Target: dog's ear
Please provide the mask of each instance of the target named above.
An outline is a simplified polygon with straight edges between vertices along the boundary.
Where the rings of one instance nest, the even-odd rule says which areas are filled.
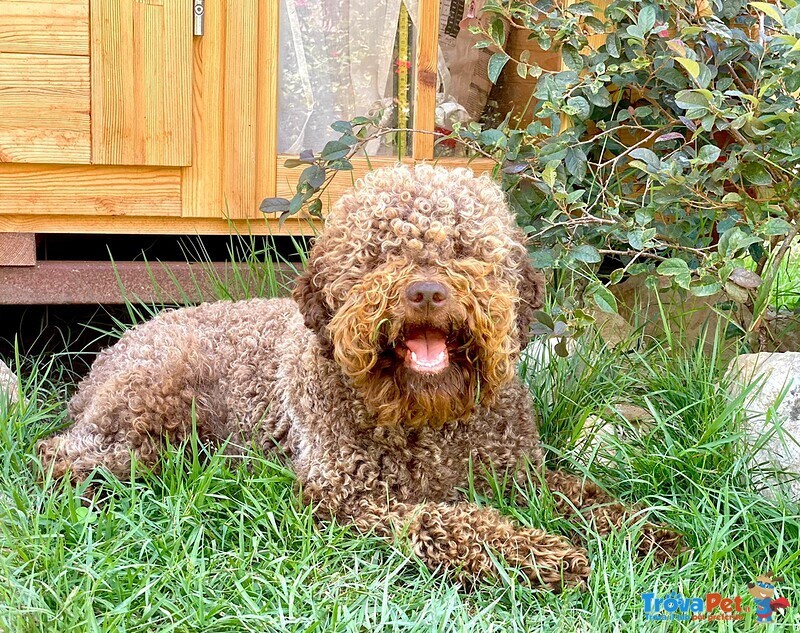
[[[520,301],[517,316],[517,325],[520,338],[520,348],[524,349],[532,339],[531,330],[532,324],[536,321],[535,312],[543,306],[545,297],[545,284],[543,274],[532,266],[530,258],[526,256],[523,261],[521,269],[521,277],[518,287]]]
[[[317,272],[312,258],[308,263],[306,269],[298,278],[292,296],[297,303],[307,328],[314,332],[325,349],[331,349],[331,342],[327,330],[327,326],[332,316],[317,278]]]

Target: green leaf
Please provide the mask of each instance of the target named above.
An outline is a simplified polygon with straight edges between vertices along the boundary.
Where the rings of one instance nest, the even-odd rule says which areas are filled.
[[[503,69],[510,58],[506,53],[494,53],[489,60],[488,65],[488,77],[492,83],[496,83]]]
[[[611,96],[606,87],[600,87],[595,93],[590,90],[586,90],[584,93],[588,99],[593,105],[604,108],[610,107],[612,104]]]
[[[584,179],[587,171],[587,157],[580,148],[568,148],[564,164],[568,173],[573,176],[576,180],[580,181]]]
[[[562,358],[569,358],[569,349],[567,345],[567,340],[564,336],[558,340],[557,344],[553,348],[556,355]]]
[[[507,136],[501,131],[495,128],[491,128],[483,131],[479,136],[480,143],[487,147],[505,146],[507,142]]]
[[[537,310],[533,312],[534,318],[540,323],[545,326],[550,330],[554,330],[555,325],[553,319],[548,313],[541,310]]]
[[[721,291],[722,285],[718,280],[711,276],[704,276],[699,280],[690,282],[689,291],[695,296],[702,297],[714,295]]]
[[[329,161],[345,157],[350,151],[350,146],[335,140],[333,141],[329,141],[324,147],[320,156],[324,160]]]
[[[618,34],[612,31],[607,37],[605,44],[607,52],[614,58],[619,58],[622,45]]]
[[[655,6],[649,4],[643,6],[640,11],[637,20],[637,24],[639,28],[644,34],[648,34],[653,28],[655,24],[656,14],[656,10]]]
[[[618,312],[618,308],[616,299],[614,296],[606,287],[601,284],[597,284],[595,285],[591,285],[587,288],[587,292],[597,307],[604,312],[613,314]]]
[[[730,259],[736,257],[738,253],[747,248],[752,244],[760,242],[761,238],[745,233],[739,226],[734,226],[723,233],[720,237],[717,246],[718,252],[724,257]]]
[[[751,184],[759,186],[768,186],[772,184],[772,176],[766,167],[761,162],[750,162],[741,166],[740,171],[741,175]]]
[[[742,201],[742,196],[735,192],[731,192],[724,195],[722,199],[722,203],[728,203],[733,204],[738,203]]]
[[[289,208],[286,213],[289,215],[295,214],[300,211],[307,198],[304,194],[296,194],[290,201]]]
[[[700,76],[700,65],[695,61],[688,58],[682,57],[676,57],[675,60],[682,65],[693,78],[696,79]]]
[[[587,100],[581,96],[575,96],[567,99],[567,105],[575,111],[575,116],[582,120],[588,118],[591,112],[591,108]]]
[[[647,148],[636,148],[630,152],[630,156],[635,159],[642,160],[650,168],[655,171],[661,169],[661,162],[657,155],[651,150]]]
[[[581,245],[570,251],[571,254],[574,259],[586,263],[597,263],[601,261],[602,257],[596,248],[590,245]]]
[[[562,48],[562,58],[567,67],[573,70],[578,71],[583,70],[585,65],[582,57],[577,49],[569,45],[564,45]]]
[[[700,164],[711,164],[717,161],[721,153],[721,149],[713,145],[705,145],[697,152],[697,159]]]
[[[690,274],[687,262],[679,258],[670,258],[660,263],[656,269],[659,274],[665,276],[673,276],[685,274]]]
[[[290,204],[289,200],[285,198],[276,197],[274,198],[268,198],[263,200],[260,205],[259,208],[261,212],[266,213],[285,212],[289,210]]]
[[[682,109],[687,110],[699,108],[703,108],[707,109],[710,105],[710,101],[712,94],[710,91],[701,89],[694,89],[692,90],[683,90],[676,93],[675,96],[676,105]]]
[[[792,227],[789,222],[781,218],[770,218],[765,224],[760,227],[760,234],[767,236],[779,236],[786,235],[790,232]]]
[[[535,268],[540,269],[552,268],[555,264],[555,260],[550,250],[542,249],[540,250],[536,250],[530,253],[531,261],[532,264]]]
[[[489,36],[498,47],[502,47],[505,43],[506,36],[505,35],[505,26],[504,22],[501,18],[497,17],[491,21],[489,28]]]
[[[309,214],[316,217],[322,217],[322,200],[321,201],[318,197],[309,203],[308,210]]]
[[[633,249],[640,251],[647,247],[649,243],[655,236],[657,232],[655,228],[646,229],[638,228],[627,233],[628,242]]]
[[[614,285],[618,284],[622,279],[624,275],[625,269],[623,268],[618,268],[610,273],[609,278],[609,284]]]
[[[352,134],[353,128],[351,122],[347,121],[337,121],[330,125],[333,130],[343,134]]]
[[[783,25],[783,16],[774,4],[763,2],[749,2],[750,6],[754,7],[767,15],[779,24]]]
[[[800,3],[787,11],[783,16],[784,26],[788,32],[794,35],[800,34]]]
[[[326,175],[326,170],[322,167],[316,164],[308,167],[303,171],[299,179],[299,184],[306,183],[314,189],[317,189],[324,183]]]
[[[595,33],[605,33],[605,24],[599,19],[593,16],[587,16],[584,20],[584,24],[588,27]]]
[[[344,158],[340,158],[329,162],[327,167],[332,170],[339,171],[352,171],[353,167],[352,163],[348,160]]]
[[[583,1],[567,5],[566,10],[576,15],[589,16],[593,16],[598,10],[597,6],[590,2]]]
[[[646,35],[641,28],[637,25],[629,25],[626,29],[627,35],[636,40],[640,41],[644,40]]]

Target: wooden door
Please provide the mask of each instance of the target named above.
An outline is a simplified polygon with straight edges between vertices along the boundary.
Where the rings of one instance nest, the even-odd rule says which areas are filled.
[[[91,161],[89,30],[89,0],[1,0],[0,5],[0,162],[43,163],[87,163]]]
[[[90,21],[92,162],[96,164],[185,166],[191,164],[192,120],[191,90],[193,9],[192,0],[90,0]]]
[[[0,162],[27,163],[190,166],[191,162],[192,124],[192,0],[1,0],[0,5]]]
[[[0,62],[0,232],[189,233],[271,232],[292,227],[292,223],[277,228],[277,221],[264,221],[258,205],[266,197],[275,196],[278,0],[205,0],[205,35],[193,37],[193,0],[0,0],[0,55],[16,56],[13,66]],[[14,96],[6,98],[6,87],[15,86]]]

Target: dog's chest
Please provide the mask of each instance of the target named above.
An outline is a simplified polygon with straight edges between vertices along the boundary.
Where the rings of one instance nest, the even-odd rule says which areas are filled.
[[[466,437],[448,429],[424,429],[385,438],[377,447],[379,470],[378,477],[388,488],[390,493],[399,501],[416,501],[423,499],[430,501],[447,501],[457,497],[457,488],[465,485],[468,479],[471,450]]]

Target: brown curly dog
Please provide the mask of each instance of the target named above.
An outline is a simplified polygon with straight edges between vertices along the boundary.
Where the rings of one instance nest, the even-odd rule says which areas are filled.
[[[487,177],[475,178],[469,170],[426,166],[385,168],[370,173],[334,206],[291,299],[212,303],[165,313],[125,334],[118,343],[100,355],[68,407],[74,426],[38,445],[42,461],[56,475],[80,480],[100,466],[120,477],[130,476],[132,459],[154,468],[166,441],[179,442],[192,432],[193,410],[201,441],[244,444],[252,440],[269,450],[278,443],[292,460],[306,502],[314,504],[319,517],[334,518],[387,537],[405,537],[430,569],[450,569],[464,579],[495,572],[494,553],[524,572],[532,583],[555,589],[584,582],[591,569],[584,549],[561,536],[518,525],[496,511],[458,500],[472,473],[475,486],[488,491],[488,472],[519,481],[547,482],[559,509],[592,521],[601,534],[621,525],[631,513],[590,482],[562,471],[543,473],[543,459],[529,392],[516,375],[515,364],[544,295],[543,278],[529,263],[524,236],[506,204],[502,190]],[[673,534],[647,525],[642,549],[657,543],[668,551],[674,545]]]

